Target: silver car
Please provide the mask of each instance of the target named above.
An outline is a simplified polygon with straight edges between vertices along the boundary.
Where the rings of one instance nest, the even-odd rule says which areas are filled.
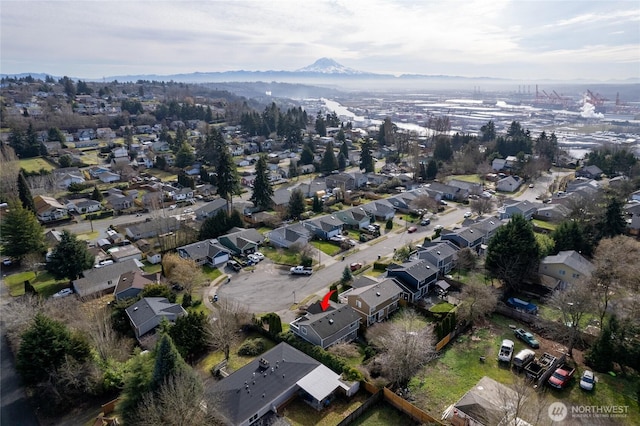
[[[587,370],[583,372],[583,373],[580,380],[579,385],[581,389],[589,391],[593,390],[593,389],[595,385],[595,377],[593,372],[589,370]]]

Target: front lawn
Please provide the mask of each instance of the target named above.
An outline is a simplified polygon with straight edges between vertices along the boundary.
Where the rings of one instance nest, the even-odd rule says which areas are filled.
[[[311,246],[312,245],[324,253],[330,256],[335,256],[341,251],[340,247],[332,243],[327,241],[316,240],[311,242]]]
[[[204,265],[202,269],[204,274],[209,282],[212,282],[223,274],[221,270],[219,268],[215,268],[208,265]]]

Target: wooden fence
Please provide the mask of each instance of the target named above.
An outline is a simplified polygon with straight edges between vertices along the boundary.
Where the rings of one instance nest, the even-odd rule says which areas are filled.
[[[429,415],[429,414],[415,406],[401,397],[397,395],[387,388],[383,388],[384,400],[386,401],[396,408],[409,416],[413,419],[421,423],[424,423],[440,425],[445,425],[443,423]]]
[[[355,421],[374,405],[380,402],[383,398],[384,394],[382,390],[377,388],[373,387],[376,391],[359,407],[340,422],[337,426],[345,426],[349,425]],[[365,387],[366,389],[368,384],[365,381]]]

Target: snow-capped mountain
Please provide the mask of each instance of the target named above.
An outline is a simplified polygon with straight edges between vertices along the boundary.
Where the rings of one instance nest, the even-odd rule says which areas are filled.
[[[363,72],[350,68],[344,66],[340,64],[332,59],[324,57],[319,59],[312,64],[303,68],[296,70],[296,72],[316,73],[325,74],[332,74],[353,75],[364,74]]]

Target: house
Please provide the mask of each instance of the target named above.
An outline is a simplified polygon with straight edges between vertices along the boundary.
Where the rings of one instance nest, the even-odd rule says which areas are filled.
[[[512,217],[516,214],[522,215],[525,219],[530,220],[537,211],[542,205],[537,203],[529,202],[531,201],[516,201],[505,205],[498,210],[498,215],[500,219],[507,219]]]
[[[443,417],[448,419],[449,423],[455,426],[486,426],[511,424],[524,426],[540,423],[540,409],[531,410],[523,409],[522,404],[522,397],[515,390],[484,375],[473,388],[468,391],[449,409],[445,413]],[[546,417],[547,408],[542,408]]]
[[[395,196],[386,199],[396,210],[405,213],[410,213],[416,210],[412,202],[420,195],[424,195],[423,191],[411,191],[409,192],[403,192]]]
[[[42,222],[47,222],[64,219],[68,216],[68,209],[54,198],[48,196],[38,195],[33,198],[37,218]]]
[[[569,208],[561,204],[544,204],[534,213],[533,218],[536,219],[553,222],[560,222],[566,219],[570,215],[571,211]]]
[[[114,296],[117,301],[123,300],[129,298],[135,298],[141,293],[145,286],[152,284],[156,284],[160,282],[160,272],[150,274],[146,274],[139,270],[126,272],[121,275],[114,290]]]
[[[639,201],[640,203],[640,190],[638,190],[634,192],[630,195],[630,201]]]
[[[635,201],[625,205],[623,209],[626,214],[631,217],[627,221],[629,233],[633,235],[640,235],[640,202]]]
[[[126,195],[118,194],[114,194],[105,198],[106,204],[111,208],[116,211],[126,210],[127,209],[133,207],[134,203],[134,197]]]
[[[264,242],[264,237],[257,230],[253,229],[232,228],[227,234],[220,236],[218,240],[220,244],[230,250],[231,253],[235,255],[245,255],[250,254],[258,250],[259,246]]]
[[[439,270],[436,266],[425,260],[418,259],[400,264],[391,264],[386,268],[388,278],[395,278],[398,283],[401,287],[403,291],[403,299],[412,302],[417,302],[430,292],[432,286],[437,280]]]
[[[459,248],[449,241],[441,241],[439,242],[434,242],[426,244],[416,252],[416,256],[418,259],[425,260],[434,265],[438,268],[440,276],[443,276],[449,273],[453,268],[457,259],[457,254]]]
[[[99,166],[93,166],[88,169],[89,175],[93,178],[98,178],[98,176],[102,173],[107,172],[110,170],[108,168]]]
[[[175,201],[180,201],[189,200],[194,198],[194,190],[188,187],[178,189],[171,194],[171,198]]]
[[[197,265],[201,266],[206,264],[213,267],[217,267],[222,264],[223,266],[230,258],[230,250],[218,243],[218,239],[211,239],[194,243],[180,247],[177,250],[178,254],[183,258],[193,260]]]
[[[84,297],[99,293],[106,291],[111,291],[114,289],[122,275],[127,272],[139,270],[138,264],[132,259],[127,261],[119,263],[115,263],[87,270],[83,272],[83,278],[76,279],[72,283],[73,289],[80,297]]]
[[[496,190],[503,192],[514,192],[520,187],[522,183],[522,179],[516,176],[508,176],[501,179],[496,183]]]
[[[109,171],[105,171],[100,173],[97,177],[101,182],[106,183],[111,183],[116,182],[120,180],[120,175],[117,174]]]
[[[351,306],[340,304],[330,301],[329,307],[324,311],[320,305],[320,301],[309,306],[306,314],[290,323],[290,330],[300,338],[325,349],[334,344],[345,342],[351,342],[357,338],[358,330],[360,323],[360,316]]]
[[[476,232],[481,233],[482,237],[481,244],[488,245],[489,241],[495,234],[498,229],[503,225],[502,221],[495,217],[487,217],[479,220],[468,226]]]
[[[159,253],[155,252],[151,251],[153,252],[149,252],[146,257],[147,262],[151,263],[152,264],[159,264],[162,260],[162,255]]]
[[[158,326],[163,319],[173,323],[179,317],[188,314],[180,304],[170,303],[168,299],[160,297],[147,297],[142,299],[126,309],[125,311],[134,330],[137,339],[154,329]]]
[[[289,203],[291,196],[291,188],[281,188],[275,190],[273,195],[271,198],[273,205],[274,209],[282,209],[287,207]]]
[[[67,203],[66,208],[70,211],[74,211],[80,214],[90,213],[98,211],[102,209],[102,204],[99,202],[94,200],[83,198],[78,199],[70,200]]]
[[[112,152],[114,158],[128,158],[128,153],[126,148],[124,147],[117,147],[119,148],[115,148]]]
[[[502,171],[507,170],[506,161],[505,159],[497,158],[495,158],[492,162],[492,167],[493,171],[498,172]]]
[[[62,237],[62,231],[59,231],[55,229],[50,229],[45,233],[44,237],[47,244],[47,245],[52,247],[55,246],[61,241]]]
[[[227,377],[213,384],[206,392],[221,403],[216,406],[224,417],[225,423],[241,426],[256,424],[268,413],[281,414],[284,405],[298,396],[317,410],[329,404],[334,394],[338,393],[349,396],[354,395],[360,384],[350,384],[342,381],[338,375],[316,360],[283,342],[277,345]]]
[[[351,288],[340,294],[340,300],[353,308],[358,314],[361,320],[361,324],[367,327],[388,318],[391,313],[398,309],[399,300],[401,300],[403,291],[399,284],[393,279],[389,278],[381,282],[358,288]]]
[[[128,244],[123,246],[113,247],[107,250],[114,262],[123,262],[131,259],[142,260],[142,253],[139,248],[132,244]]]
[[[395,208],[389,201],[385,200],[379,200],[377,201],[373,201],[362,205],[361,207],[377,220],[384,221],[391,219],[395,216]]]
[[[590,179],[594,179],[599,180],[602,176],[603,172],[600,168],[595,165],[591,165],[587,166],[583,166],[580,170],[575,171],[575,177],[585,177]]]
[[[287,248],[296,245],[304,246],[310,241],[312,236],[311,231],[304,227],[304,225],[298,223],[297,224],[288,225],[280,227],[268,232],[266,235],[269,240],[270,244],[276,247]]]
[[[483,191],[483,187],[481,183],[469,182],[457,179],[452,179],[448,181],[448,185],[458,188],[465,193],[466,193],[467,197],[472,194],[475,195],[481,195]]]
[[[58,188],[67,188],[73,184],[81,184],[85,183],[85,179],[81,171],[76,173],[72,173],[56,174],[55,176],[56,180],[56,184]]]
[[[461,201],[467,198],[469,194],[468,191],[464,192],[458,187],[437,182],[431,182],[428,187],[430,191],[434,191],[441,195],[441,199],[448,200],[456,200]]]
[[[135,241],[144,238],[151,238],[171,232],[175,232],[179,227],[179,221],[174,217],[162,217],[152,221],[135,223],[125,228],[125,232],[128,237]]]
[[[334,213],[333,215],[344,223],[347,228],[354,229],[361,229],[365,228],[370,225],[371,222],[368,214],[363,208],[359,207],[355,207],[347,210],[342,210]]]
[[[317,237],[324,240],[328,240],[332,237],[339,235],[342,232],[344,224],[341,220],[334,216],[330,215],[304,221],[303,225]]]
[[[556,288],[563,289],[570,285],[574,285],[590,278],[595,266],[588,260],[579,253],[573,250],[561,251],[556,255],[547,256],[540,260],[539,273],[544,276],[549,277],[555,280],[556,285],[551,287],[554,289]]]
[[[211,201],[196,209],[194,212],[196,219],[200,220],[204,220],[210,217],[215,217],[219,211],[227,211],[228,205],[228,201],[222,198],[218,198],[212,201]]]
[[[355,173],[341,173],[333,175],[326,176],[325,181],[328,188],[339,188],[345,191],[349,190],[353,190],[362,187],[366,185],[368,181],[368,177],[361,173],[353,172]]]
[[[440,237],[444,241],[450,241],[458,247],[463,248],[468,247],[472,249],[479,250],[484,238],[484,234],[468,227],[458,229],[449,231],[450,230],[443,230]]]

